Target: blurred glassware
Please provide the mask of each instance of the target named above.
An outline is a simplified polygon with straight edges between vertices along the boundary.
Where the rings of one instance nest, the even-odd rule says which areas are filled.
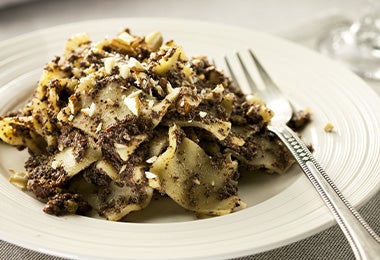
[[[317,44],[317,47],[320,52],[344,63],[353,71],[364,78],[380,80],[380,0],[370,0],[369,3],[367,13],[358,20],[349,25],[338,24],[329,29],[319,40]]]

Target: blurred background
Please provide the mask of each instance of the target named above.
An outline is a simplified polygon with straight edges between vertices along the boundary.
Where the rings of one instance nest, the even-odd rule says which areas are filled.
[[[323,34],[336,25],[349,25],[377,6],[380,11],[379,0],[268,0],[264,1],[256,0],[194,0],[190,1],[176,0],[87,0],[0,0],[0,40],[4,40],[30,31],[62,24],[80,21],[106,18],[135,17],[155,17],[176,18],[198,20],[233,25],[266,32],[285,38],[315,49]],[[380,18],[377,22],[378,37],[376,46],[380,49]],[[376,87],[375,92],[380,93],[380,87]],[[380,68],[377,76],[380,80]],[[380,67],[378,59],[375,64]],[[370,82],[378,86],[377,82]]]
[[[310,26],[320,26],[323,19],[338,15],[354,19],[360,16],[368,2],[367,0],[268,0],[264,1],[256,0],[194,0],[190,1],[178,0],[72,0],[0,0],[0,38],[5,39],[24,32],[59,24],[91,19],[118,17],[160,17],[194,19],[241,26],[277,34],[286,34],[306,25],[305,31],[314,30]]]

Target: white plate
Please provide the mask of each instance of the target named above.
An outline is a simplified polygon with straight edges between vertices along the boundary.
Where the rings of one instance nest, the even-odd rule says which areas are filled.
[[[231,54],[236,50],[253,49],[287,95],[300,107],[310,107],[313,112],[313,122],[304,132],[305,139],[314,145],[315,155],[344,194],[353,205],[358,206],[366,202],[380,187],[380,98],[362,81],[350,72],[321,56],[291,43],[268,35],[239,28],[191,21],[158,19],[114,19],[83,22],[65,25],[34,32],[0,43],[0,115],[15,107],[31,93],[45,63],[61,53],[65,39],[75,33],[88,32],[95,41],[107,35],[113,36],[123,27],[130,27],[135,34],[146,34],[155,30],[161,31],[167,40],[174,39],[183,46],[188,55],[206,54],[218,62],[225,53]],[[332,225],[333,219],[305,176],[296,167],[288,174],[281,176],[255,176],[241,187],[241,195],[249,204],[250,208],[225,216],[195,221],[191,214],[185,213],[169,203],[157,211],[158,202],[144,213],[131,216],[132,223],[115,223],[81,216],[53,217],[42,212],[43,205],[8,183],[8,168],[22,170],[26,155],[1,143],[0,150],[0,238],[41,252],[73,258],[110,259],[152,258],[159,259],[198,258],[226,258],[256,253],[290,243],[313,234]],[[328,121],[335,125],[333,133],[326,133],[323,129]]]

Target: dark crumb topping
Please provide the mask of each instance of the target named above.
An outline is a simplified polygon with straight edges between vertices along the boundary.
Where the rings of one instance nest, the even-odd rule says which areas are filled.
[[[50,198],[43,209],[46,213],[58,216],[69,214],[76,214],[83,215],[91,210],[91,206],[78,194],[66,193],[60,193],[62,194],[57,194]]]
[[[65,148],[69,147],[73,147],[73,153],[76,161],[79,162],[85,155],[88,142],[88,136],[78,129],[72,127],[72,126],[65,125],[61,128],[62,134],[58,137],[58,142],[59,146]]]
[[[311,120],[311,115],[309,111],[301,110],[298,111],[293,113],[291,120],[288,122],[288,126],[293,129],[293,130],[298,131],[302,130]]]
[[[112,179],[102,170],[96,167],[93,163],[90,167],[86,168],[83,172],[83,176],[86,181],[93,184],[97,186],[107,186],[111,183]]]
[[[42,162],[39,166],[31,170],[28,175],[27,190],[33,192],[38,198],[43,200],[60,192],[63,187],[69,182],[69,178],[63,168],[60,167],[54,170],[49,163],[45,161],[46,162]]]

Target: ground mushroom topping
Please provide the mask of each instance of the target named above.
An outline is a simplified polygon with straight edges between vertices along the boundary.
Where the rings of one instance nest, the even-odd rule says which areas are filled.
[[[15,172],[9,180],[16,185],[25,189],[47,205],[43,209],[46,213],[55,215],[76,214],[87,214],[90,210],[111,221],[120,221],[131,212],[142,210],[148,206],[154,193],[161,194],[197,216],[227,214],[246,204],[239,199],[238,184],[241,176],[239,169],[247,168],[253,173],[259,170],[275,173],[284,173],[294,162],[282,143],[267,130],[273,113],[256,94],[246,95],[204,56],[188,57],[181,46],[172,40],[165,42],[160,32],[154,32],[146,36],[133,35],[129,29],[125,29],[115,37],[93,42],[87,34],[80,34],[68,39],[62,55],[53,58],[46,66],[32,96],[23,108],[0,117],[0,140],[18,148],[28,148],[30,157],[25,164],[25,172]],[[310,114],[300,112],[294,115],[290,124],[296,128],[301,127],[310,120]]]

